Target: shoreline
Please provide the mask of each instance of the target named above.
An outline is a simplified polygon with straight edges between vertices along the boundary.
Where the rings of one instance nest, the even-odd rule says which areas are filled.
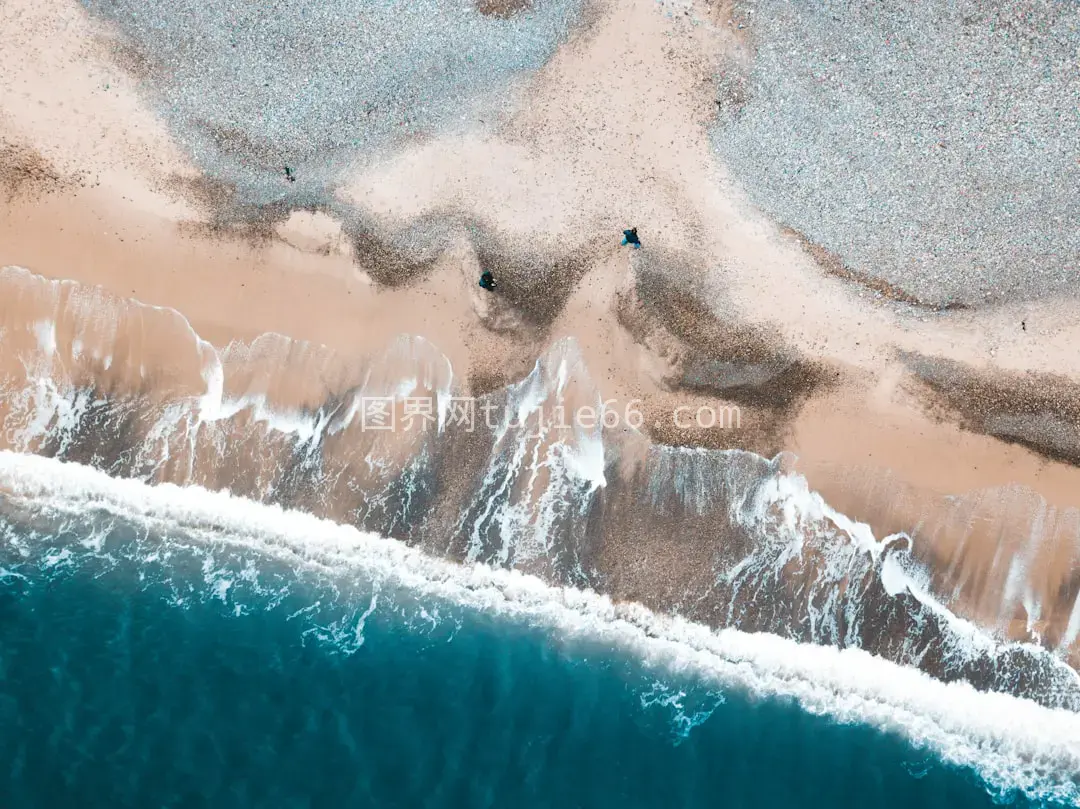
[[[936,591],[958,588],[952,608],[1005,637],[1031,640],[1029,621],[1001,613],[1001,598],[1011,570],[1010,559],[1036,531],[1047,510],[1080,514],[1080,469],[925,416],[914,399],[896,401],[886,380],[875,387],[848,383],[811,396],[796,409],[777,451],[792,457],[784,462],[840,513],[869,526],[879,541],[898,531],[912,534],[919,557],[941,576]],[[576,333],[558,323],[547,339],[524,344],[494,336],[470,321],[469,301],[457,300],[457,309],[435,290],[423,286],[381,291],[354,278],[313,274],[311,266],[321,261],[339,270],[349,266],[338,258],[305,253],[283,243],[255,249],[224,238],[197,241],[191,248],[202,260],[191,264],[176,256],[174,237],[164,237],[165,252],[189,270],[159,275],[161,283],[152,285],[138,264],[157,257],[150,227],[130,241],[113,230],[113,254],[66,276],[79,275],[78,284],[98,287],[124,307],[134,296],[141,304],[178,310],[201,338],[233,354],[270,333],[311,342],[311,350],[324,351],[342,367],[353,365],[404,332],[424,336],[449,358],[455,373],[474,386],[477,375],[494,374],[479,393],[523,379],[546,349],[563,337],[574,338],[605,399],[641,398],[640,409],[651,423],[677,408],[725,408],[733,405],[708,394],[668,391],[638,365],[645,349],[625,333],[609,346],[587,330]],[[1071,599],[1067,579],[1076,562],[1076,538],[1057,536],[1049,525],[1041,564],[1028,571],[1028,584],[1045,604],[1044,620],[1062,632]],[[676,432],[676,445],[721,447],[755,449],[754,419],[770,416],[767,410],[739,408],[748,420],[744,429]],[[278,380],[272,399],[289,406],[317,407],[327,387],[303,382],[302,376]],[[63,244],[23,226],[28,265],[71,267],[55,253],[30,248]],[[298,297],[301,288],[323,316],[298,329],[289,322],[297,313],[282,298]],[[245,296],[248,283],[267,285],[267,276],[276,278],[274,304],[257,306]],[[407,310],[422,320],[441,308],[442,330],[419,323],[409,332]],[[993,492],[1004,487],[1025,489],[1028,494],[999,503]],[[342,289],[351,318],[329,318]],[[244,388],[246,372],[233,362],[227,378]],[[159,345],[150,358],[171,367],[167,346]],[[506,361],[493,364],[487,353],[510,347]],[[235,271],[234,264],[254,258],[250,276]],[[671,443],[672,432],[646,430],[663,443]],[[67,233],[78,219],[68,210],[63,219]],[[243,299],[246,318],[218,314],[236,311]],[[228,269],[212,281],[190,276],[192,266],[205,278]],[[210,300],[198,292],[212,285],[218,293]],[[132,267],[134,273],[113,275],[116,266]],[[9,246],[14,238],[0,230],[0,241]],[[966,589],[957,572],[979,586]],[[1065,602],[1053,603],[1051,594],[1065,595]],[[582,319],[573,305],[568,318]],[[974,500],[977,514],[964,505]],[[137,284],[125,296],[123,286]]]
[[[194,560],[187,570],[212,569],[222,577],[211,582],[193,581],[191,600],[224,601],[256,610],[265,596],[251,579],[230,580],[230,550],[239,550],[248,561],[248,571],[261,569],[261,559],[314,568],[331,580],[340,575],[359,587],[363,600],[355,598],[355,588],[327,592],[326,606],[329,613],[353,599],[354,616],[366,607],[358,630],[333,636],[332,641],[358,648],[364,641],[364,620],[378,608],[431,628],[476,613],[521,621],[552,634],[563,649],[596,644],[648,663],[650,670],[697,677],[751,698],[791,698],[811,713],[892,732],[952,764],[971,768],[1004,794],[1015,788],[1034,798],[1073,798],[1077,787],[1067,777],[1080,753],[1076,713],[1050,708],[1008,694],[979,692],[966,682],[943,683],[909,667],[894,665],[860,649],[810,646],[765,633],[750,633],[730,628],[718,632],[690,621],[650,611],[637,604],[621,604],[589,590],[556,587],[521,573],[483,565],[467,570],[395,542],[305,514],[247,501],[225,492],[146,486],[139,482],[118,480],[88,467],[0,452],[0,488],[22,504],[35,501],[51,504],[44,522],[59,517],[79,526],[88,501],[137,526],[148,519],[167,521],[180,541],[170,560]],[[86,543],[67,562],[74,568],[100,552],[99,546]],[[157,549],[136,543],[128,556],[158,562]],[[370,581],[392,584],[370,596],[366,588]],[[231,581],[226,595],[217,590],[221,580]],[[450,608],[431,616],[431,603]],[[189,531],[200,539],[184,544]]]
[[[137,102],[132,83],[109,89],[112,106],[91,111],[71,101],[84,88],[75,77],[98,56],[60,62],[48,54],[91,36],[76,24],[58,45],[42,39],[85,17],[61,1],[42,12],[19,0],[16,14],[42,15],[54,23],[29,36],[36,45],[13,49],[0,65],[12,66],[22,50],[42,57],[19,73],[31,96],[55,85],[39,106],[16,107],[12,94],[2,98],[0,136],[55,167],[0,186],[10,203],[0,217],[0,266],[17,265],[48,278],[103,288],[119,298],[177,310],[200,337],[220,349],[272,333],[307,342],[349,367],[402,333],[422,335],[476,391],[493,390],[522,379],[559,338],[574,337],[587,370],[606,398],[641,400],[648,420],[679,407],[741,407],[746,429],[718,434],[654,430],[658,443],[745,449],[768,458],[792,452],[795,470],[838,511],[870,526],[878,540],[900,531],[910,532],[940,591],[955,593],[957,611],[1012,637],[1026,637],[1030,619],[1017,617],[1018,587],[1041,605],[1040,620],[1061,633],[1078,597],[1071,582],[1080,547],[1067,525],[1080,506],[1080,468],[971,429],[987,423],[927,405],[903,356],[914,355],[958,363],[980,377],[1031,372],[1080,382],[1080,323],[1075,302],[1062,300],[932,314],[896,306],[849,281],[830,276],[777,228],[749,210],[709,157],[702,126],[709,86],[692,86],[721,34],[697,33],[696,51],[679,63],[662,48],[671,30],[651,20],[652,3],[627,3],[637,29],[625,38],[614,15],[601,14],[535,76],[519,114],[495,137],[424,140],[342,184],[341,198],[374,215],[386,230],[361,241],[328,215],[299,212],[257,233],[209,227],[214,213],[165,193],[169,176],[196,176],[160,123]],[[398,243],[412,225],[462,203],[467,217],[447,217],[447,238],[420,258]],[[646,104],[627,113],[611,87],[623,78],[611,53],[632,64]],[[637,254],[618,249],[618,223],[650,222],[645,248]],[[306,401],[328,385],[279,382],[281,400]],[[495,265],[505,293],[489,296],[475,285],[481,267]],[[623,175],[621,153],[650,168],[652,179]],[[145,359],[166,367],[184,364],[160,344]],[[1014,583],[1012,559],[1031,544],[1021,584]],[[985,491],[1017,486],[1031,491],[1011,499],[986,497]],[[102,135],[92,150],[79,135],[89,120]],[[560,169],[552,154],[571,154],[578,175]],[[400,284],[384,283],[404,266],[418,268]],[[769,380],[798,395],[775,402]],[[148,135],[134,148],[123,135],[136,127]],[[92,170],[92,182],[66,182]],[[478,237],[468,224],[488,223]]]
[[[508,383],[523,377],[546,347],[564,336],[573,336],[598,368],[606,357],[614,397],[629,403],[632,392],[660,399],[680,399],[680,406],[725,405],[723,397],[663,384],[664,356],[652,357],[654,367],[629,368],[651,349],[625,333],[608,342],[590,329],[575,329],[573,324],[591,316],[602,325],[596,331],[618,327],[611,300],[602,298],[614,286],[604,278],[605,290],[588,278],[549,333],[535,336],[491,333],[477,312],[484,293],[465,294],[466,275],[442,265],[427,279],[399,289],[381,289],[364,279],[345,253],[326,253],[327,240],[305,251],[279,238],[263,247],[231,236],[209,237],[181,233],[175,223],[129,208],[119,216],[108,212],[109,198],[94,191],[91,198],[55,197],[33,202],[16,202],[0,221],[0,265],[22,267],[44,278],[98,287],[119,298],[179,311],[199,335],[220,349],[235,341],[250,342],[267,333],[320,344],[338,353],[360,355],[404,333],[425,336],[468,373],[485,366],[485,353],[500,340],[519,355],[517,368],[501,369]],[[1080,505],[1080,489],[1070,498],[1073,466],[959,427],[954,421],[927,414],[919,401],[902,391],[896,372],[869,378],[858,366],[848,365],[840,388],[825,389],[800,403],[794,433],[777,451],[795,451],[804,443],[826,459],[853,465],[869,462],[875,454],[854,447],[870,432],[903,432],[908,439],[921,432],[925,446],[944,440],[988,461],[982,466],[953,464],[946,473],[928,463],[923,473],[930,488],[947,494],[949,480],[957,492],[1015,482],[1030,485],[1056,505]],[[859,437],[838,443],[834,458],[811,437],[816,424],[826,424],[825,434],[843,437],[837,424],[840,411]],[[894,455],[887,465],[914,479],[919,458],[904,457],[893,442]],[[303,298],[312,301],[310,310],[282,305]],[[1015,473],[993,467],[995,453]],[[866,415],[882,426],[871,431],[863,426]],[[467,344],[474,340],[483,341],[473,350]],[[452,254],[439,264],[453,265]],[[235,316],[242,300],[244,317]],[[433,314],[438,324],[423,323]]]

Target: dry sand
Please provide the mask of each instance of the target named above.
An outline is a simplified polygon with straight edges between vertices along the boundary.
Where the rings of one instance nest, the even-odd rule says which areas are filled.
[[[181,193],[177,178],[196,178],[190,162],[136,95],[134,82],[110,59],[109,36],[71,0],[7,0],[0,10],[7,45],[0,57],[0,131],[7,167],[0,177],[0,265],[20,265],[48,278],[68,279],[181,312],[200,336],[218,346],[272,332],[321,345],[345,360],[373,351],[399,332],[422,334],[447,354],[457,374],[481,386],[520,378],[555,338],[575,336],[604,395],[623,402],[640,397],[657,440],[796,453],[797,467],[834,506],[884,534],[905,529],[940,573],[940,586],[955,589],[961,611],[1023,637],[1027,629],[1001,610],[1011,554],[1032,541],[1040,547],[1024,575],[1059,626],[1077,595],[1067,583],[1080,562],[1078,537],[1046,526],[1080,505],[1080,468],[960,426],[962,419],[921,399],[902,352],[946,358],[983,370],[1045,373],[1080,384],[1080,315],[1068,300],[942,313],[895,305],[865,287],[828,275],[797,242],[750,209],[709,152],[705,128],[713,111],[718,56],[739,49],[737,34],[715,6],[645,0],[605,0],[592,6],[587,22],[528,85],[519,110],[494,136],[411,141],[389,160],[342,179],[340,197],[364,210],[391,238],[416,219],[448,210],[463,212],[498,235],[500,257],[538,251],[541,293],[559,261],[575,268],[563,307],[541,323],[530,316],[538,295],[485,294],[475,280],[488,248],[465,231],[410,283],[390,288],[359,269],[357,249],[326,214],[299,213],[269,232],[229,232],[204,225],[211,212]],[[800,393],[778,405],[759,384],[687,385],[695,369],[750,365]],[[676,430],[666,422],[675,406],[742,405],[742,430]],[[650,291],[644,277],[658,278],[662,289],[692,288],[694,305]],[[644,250],[618,248],[620,229],[638,225]],[[507,265],[504,287],[526,270]],[[146,360],[170,365],[166,347]],[[1007,486],[1025,487],[1022,496],[1000,493]]]

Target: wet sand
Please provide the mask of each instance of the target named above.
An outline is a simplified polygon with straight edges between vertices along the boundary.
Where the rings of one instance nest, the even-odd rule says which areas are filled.
[[[288,213],[257,226],[225,217],[212,196],[192,194],[199,174],[135,92],[135,81],[119,67],[107,33],[73,3],[12,0],[0,14],[12,45],[0,58],[0,129],[7,169],[0,177],[0,263],[106,290],[113,297],[177,310],[200,337],[220,348],[272,332],[315,345],[340,372],[401,333],[422,335],[448,357],[455,375],[480,393],[522,379],[555,340],[573,336],[602,395],[623,404],[639,398],[651,440],[668,444],[748,449],[766,457],[792,452],[794,465],[835,509],[870,525],[878,538],[906,531],[956,610],[1015,638],[1062,638],[1076,602],[1080,539],[1073,517],[1080,505],[1075,386],[1080,382],[1080,311],[1067,299],[938,312],[902,303],[819,265],[797,240],[750,208],[709,151],[706,128],[715,107],[717,65],[740,48],[739,35],[713,7],[685,5],[703,25],[663,15],[673,5],[631,0],[593,4],[586,22],[526,86],[516,112],[495,134],[405,140],[392,156],[341,179],[339,199],[364,214],[365,232],[325,211]],[[670,418],[676,407],[740,407],[739,429],[679,429]],[[148,340],[135,364],[179,374],[195,388],[197,373],[182,370],[192,346]],[[277,381],[273,401],[313,407],[343,382]],[[638,252],[619,247],[620,230],[636,224],[645,246]],[[491,296],[475,285],[480,268],[493,268],[501,288]],[[1018,378],[1033,386],[1028,405],[1012,408]],[[1021,617],[1023,598],[1041,604],[1039,618]],[[416,247],[417,223],[440,237]],[[130,324],[143,340],[145,321]]]

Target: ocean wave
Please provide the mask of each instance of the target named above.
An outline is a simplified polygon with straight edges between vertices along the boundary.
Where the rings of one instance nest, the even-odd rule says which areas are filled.
[[[1017,791],[1033,799],[1080,804],[1080,715],[1004,694],[981,692],[964,682],[944,683],[914,669],[895,665],[862,650],[800,644],[774,635],[708,627],[579,588],[552,586],[533,576],[480,563],[460,565],[432,557],[405,544],[306,514],[199,488],[118,479],[82,465],[4,451],[0,453],[0,484],[6,514],[21,514],[23,519],[86,519],[89,514],[106,514],[123,520],[147,538],[184,535],[210,547],[247,550],[278,561],[284,569],[314,569],[345,582],[361,580],[372,583],[377,594],[407,591],[429,608],[438,603],[493,614],[556,632],[560,637],[618,648],[666,672],[699,678],[723,691],[733,689],[759,698],[792,698],[805,710],[840,722],[866,724],[898,735],[950,763],[975,770],[1001,796]],[[358,620],[323,628],[329,638],[349,633],[361,644],[365,619],[384,606],[381,595],[372,595]],[[211,565],[200,570],[207,593],[228,600],[231,580]],[[145,541],[144,556],[168,554],[168,542]],[[71,557],[50,552],[46,561],[55,567],[71,563]],[[105,554],[108,548],[89,542],[79,552]],[[25,546],[9,550],[26,559],[35,549]],[[652,694],[658,700],[678,701],[678,694]],[[429,610],[424,619],[439,623]]]
[[[553,343],[524,379],[478,398],[499,415],[491,425],[463,431],[448,415],[451,398],[465,393],[447,358],[422,336],[402,335],[380,353],[345,359],[324,347],[273,334],[217,349],[201,338],[181,314],[68,282],[49,281],[20,268],[4,268],[0,281],[9,293],[0,304],[6,334],[0,377],[0,418],[5,448],[86,464],[116,477],[223,490],[401,540],[436,557],[520,570],[554,584],[581,587],[710,626],[776,634],[799,642],[858,648],[934,675],[1080,712],[1080,676],[1061,659],[1076,641],[1080,600],[1036,644],[1016,642],[957,615],[965,601],[936,590],[925,547],[903,533],[877,539],[870,528],[835,510],[798,475],[783,471],[781,461],[738,450],[717,451],[652,445],[637,430],[554,426],[553,412],[603,401],[572,338]],[[364,430],[364,399],[383,396],[398,410],[410,395],[434,401],[429,429],[391,432]],[[1005,600],[1011,602],[1036,572],[1012,565]],[[1025,595],[1030,617],[1043,606]]]

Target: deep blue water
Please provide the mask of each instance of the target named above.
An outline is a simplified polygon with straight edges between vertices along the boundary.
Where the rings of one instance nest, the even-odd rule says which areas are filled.
[[[3,809],[155,807],[506,807],[511,809],[590,807],[979,807],[995,805],[979,778],[866,726],[845,726],[808,714],[793,703],[759,699],[653,669],[627,654],[486,613],[419,601],[347,577],[341,580],[242,550],[153,533],[89,511],[84,521],[0,523],[0,800]]]

